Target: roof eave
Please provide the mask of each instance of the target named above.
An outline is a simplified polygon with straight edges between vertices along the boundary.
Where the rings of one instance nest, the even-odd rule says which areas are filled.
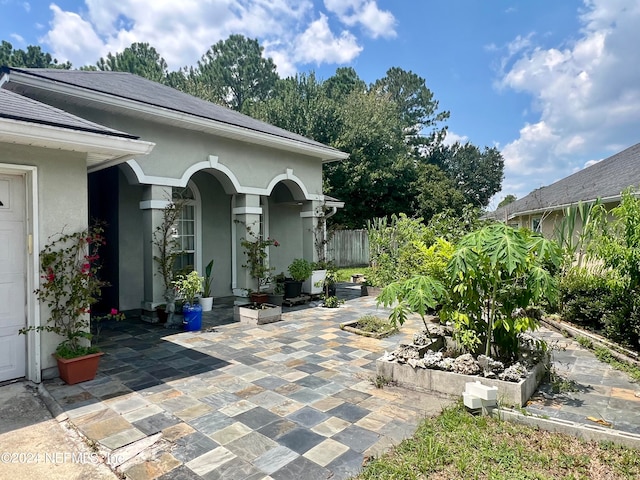
[[[123,110],[141,113],[154,117],[159,121],[169,120],[183,124],[185,128],[207,131],[225,137],[234,138],[251,143],[307,155],[321,159],[322,163],[343,160],[350,155],[328,146],[318,146],[234,125],[148,104],[143,102],[115,96],[106,93],[98,92],[48,79],[27,74],[19,71],[11,70],[10,73],[5,73],[4,78],[0,80],[0,86],[4,83],[13,83],[59,93],[73,97],[115,107]]]
[[[594,203],[599,200],[603,203],[608,203],[621,200],[621,194],[611,196],[605,197],[600,197],[595,199],[583,200],[552,206],[520,211],[509,213],[507,217],[509,220],[519,216],[541,214],[559,210],[576,205],[579,203],[588,204]],[[638,191],[634,195],[638,196]]]
[[[143,141],[64,128],[24,121],[0,118],[0,142],[10,143],[79,152],[87,154],[87,168],[89,172],[100,170],[121,163],[133,158],[150,153],[155,143]]]

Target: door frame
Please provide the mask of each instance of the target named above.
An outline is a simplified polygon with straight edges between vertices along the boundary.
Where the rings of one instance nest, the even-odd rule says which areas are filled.
[[[27,327],[37,327],[41,325],[40,316],[40,305],[35,296],[32,292],[39,286],[39,220],[38,197],[38,170],[36,166],[0,163],[0,173],[10,175],[21,176],[25,183],[25,221],[27,250],[26,265],[26,294],[27,302],[26,309]],[[41,342],[40,333],[32,331],[26,334],[26,378],[36,383],[41,383]]]

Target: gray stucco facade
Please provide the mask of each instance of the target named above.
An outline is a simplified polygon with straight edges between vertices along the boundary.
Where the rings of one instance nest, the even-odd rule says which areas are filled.
[[[189,187],[194,195],[194,240],[193,267],[201,273],[208,262],[214,260],[212,293],[215,298],[241,294],[253,286],[244,265],[246,261],[240,242],[246,235],[247,225],[278,241],[281,246],[270,249],[269,263],[277,273],[285,271],[294,258],[317,259],[315,244],[319,217],[323,216],[322,163],[347,158],[344,153],[233,112],[221,111],[219,107],[132,75],[122,74],[85,76],[78,72],[56,72],[12,68],[4,86],[34,100],[62,109],[75,116],[155,144],[152,152],[89,174],[91,217],[106,217],[113,240],[107,254],[112,266],[106,271],[113,286],[110,299],[121,310],[142,310],[143,315],[151,315],[156,306],[164,302],[164,288],[153,258],[158,254],[152,242],[154,231],[161,221],[164,208],[171,199],[173,190]],[[127,85],[131,83],[123,99],[115,86]],[[183,99],[186,106],[183,110],[178,99]],[[155,92],[157,97],[150,96],[147,90]]]

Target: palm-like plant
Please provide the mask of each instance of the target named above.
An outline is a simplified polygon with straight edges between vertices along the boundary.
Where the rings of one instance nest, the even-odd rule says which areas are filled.
[[[390,317],[392,323],[405,323],[408,313],[415,312],[424,317],[427,311],[441,304],[440,318],[454,321],[457,340],[469,350],[475,351],[484,345],[484,352],[488,357],[493,351],[501,357],[512,358],[518,351],[519,334],[537,328],[538,320],[526,313],[529,307],[543,300],[553,302],[558,294],[555,280],[549,269],[560,265],[562,258],[560,249],[557,244],[529,231],[511,228],[503,224],[491,224],[468,234],[460,241],[447,267],[447,277],[444,282],[430,277],[415,277],[409,280],[392,284],[385,288],[377,302],[389,307],[398,301]]]

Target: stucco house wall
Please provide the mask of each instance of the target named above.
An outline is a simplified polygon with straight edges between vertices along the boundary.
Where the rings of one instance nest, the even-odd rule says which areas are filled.
[[[37,168],[38,183],[37,187],[38,195],[38,232],[37,241],[34,241],[34,251],[38,251],[49,242],[50,238],[60,232],[74,232],[86,228],[88,223],[87,179],[86,168],[86,155],[80,153],[60,151],[43,148],[3,143],[0,143],[0,163],[32,166]],[[57,364],[52,356],[61,338],[54,334],[41,335],[40,352],[42,370],[53,367]],[[40,304],[40,322],[46,324],[49,312],[45,304]]]

